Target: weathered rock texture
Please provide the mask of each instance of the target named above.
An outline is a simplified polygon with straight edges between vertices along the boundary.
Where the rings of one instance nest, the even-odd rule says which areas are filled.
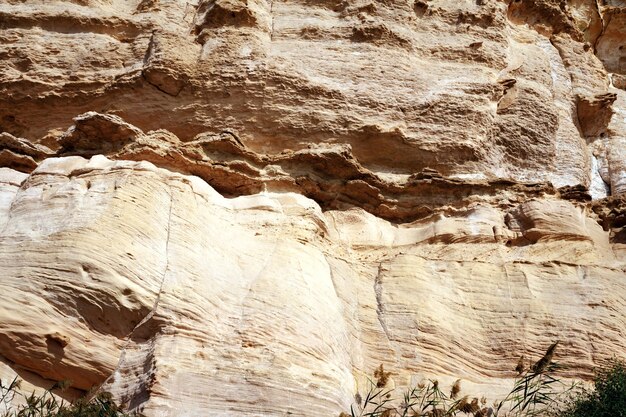
[[[507,390],[519,355],[538,355],[557,338],[565,378],[589,378],[593,368],[611,355],[623,355],[626,331],[626,5],[620,0],[413,1],[117,0],[34,1],[0,0],[0,377],[22,376],[33,386],[46,387],[63,378],[74,381],[73,397],[96,388],[110,391],[130,409],[139,409],[149,416],[299,415],[331,416],[347,409],[376,365],[384,362],[399,389],[428,376],[447,382],[460,377],[473,392]]]

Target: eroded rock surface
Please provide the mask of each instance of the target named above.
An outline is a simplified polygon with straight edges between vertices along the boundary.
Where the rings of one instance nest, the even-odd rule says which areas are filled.
[[[117,115],[144,131],[167,129],[187,143],[200,133],[236,132],[243,143],[255,152],[270,153],[305,149],[312,143],[350,143],[356,158],[367,168],[386,173],[410,174],[429,166],[444,174],[479,178],[506,177],[521,181],[550,181],[558,186],[590,183],[590,155],[583,136],[603,135],[610,120],[615,93],[610,92],[607,71],[622,74],[619,64],[622,6],[578,3],[556,5],[542,0],[505,3],[495,1],[465,2],[336,2],[202,1],[197,3],[165,1],[6,2],[2,5],[4,48],[1,114],[2,128],[13,135],[39,141],[64,131],[76,116],[90,110]]]
[[[556,337],[564,342],[562,362],[572,366],[566,376],[587,377],[593,365],[621,348],[624,325],[624,265],[601,226],[582,209],[556,197],[526,200],[507,210],[479,202],[414,223],[395,225],[359,209],[321,212],[318,203],[294,193],[264,193],[227,200],[199,178],[172,173],[146,162],[116,161],[95,157],[48,158],[30,176],[3,170],[3,201],[11,201],[1,217],[0,270],[2,274],[0,352],[11,365],[50,380],[71,379],[77,389],[88,390],[95,386],[113,391],[123,402],[153,415],[219,415],[300,412],[303,406],[313,415],[331,415],[350,405],[355,390],[378,361],[388,365],[397,386],[407,385],[418,375],[458,376],[480,388],[511,376],[510,364],[523,352],[540,353],[543,344]]]
[[[620,0],[407,1],[159,0],[0,0],[0,321],[0,376],[25,378],[32,387],[48,387],[62,378],[74,381],[73,397],[92,389],[109,390],[130,409],[141,409],[147,416],[214,415],[336,415],[350,405],[377,364],[384,363],[398,389],[429,376],[448,382],[460,377],[473,393],[505,391],[518,356],[539,354],[557,338],[565,378],[590,378],[594,366],[624,349],[626,282],[626,4]]]

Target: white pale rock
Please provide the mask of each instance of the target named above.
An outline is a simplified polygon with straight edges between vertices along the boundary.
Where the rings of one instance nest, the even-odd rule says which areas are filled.
[[[624,344],[624,260],[614,256],[605,231],[583,211],[562,200],[536,200],[520,204],[508,213],[483,205],[423,223],[393,225],[359,209],[322,212],[315,202],[296,194],[272,192],[226,200],[200,179],[173,173],[143,162],[111,161],[98,155],[90,160],[73,157],[47,160],[24,181],[18,191],[3,189],[2,199],[11,201],[8,224],[0,237],[0,353],[10,364],[50,380],[73,379],[76,388],[86,390],[97,386],[111,391],[124,403],[151,416],[244,415],[334,415],[349,408],[355,390],[363,391],[367,377],[380,362],[393,372],[393,382],[399,389],[428,375],[449,381],[461,376],[472,391],[502,392],[510,382],[511,366],[522,353],[538,355],[555,339],[561,340],[560,362],[571,366],[565,377],[590,376],[591,368]]]
[[[365,394],[374,368],[384,363],[395,395],[424,378],[437,378],[445,389],[460,377],[466,394],[499,398],[511,386],[520,354],[534,360],[558,338],[557,360],[566,367],[560,378],[591,380],[594,367],[613,355],[624,355],[626,320],[626,131],[625,6],[623,0],[512,1],[210,0],[0,0],[0,380],[24,379],[24,389],[45,390],[61,379],[72,379],[75,388],[59,395],[75,399],[89,390],[111,391],[120,403],[149,417],[200,416],[336,416],[354,403],[356,393]]]

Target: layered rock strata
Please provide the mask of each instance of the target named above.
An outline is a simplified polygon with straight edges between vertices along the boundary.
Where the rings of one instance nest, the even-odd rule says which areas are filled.
[[[0,317],[0,378],[22,377],[32,387],[47,388],[60,379],[72,379],[74,389],[63,394],[72,398],[94,390],[110,390],[126,407],[152,416],[297,415],[329,416],[347,410],[375,367],[383,362],[398,390],[431,376],[445,385],[460,377],[469,392],[498,394],[511,384],[518,356],[535,357],[557,338],[564,378],[589,379],[595,366],[623,350],[626,310],[626,4],[620,0],[407,1],[153,0],[0,1]]]
[[[418,222],[395,225],[359,209],[322,211],[317,203],[296,193],[269,193],[226,199],[199,178],[172,173],[145,162],[115,161],[96,156],[46,159],[30,176],[4,170],[2,201],[11,201],[2,211],[0,261],[2,275],[0,351],[13,368],[27,370],[48,380],[71,379],[75,388],[86,391],[96,387],[113,391],[123,402],[150,415],[300,414],[304,408],[314,415],[331,415],[348,406],[356,389],[362,389],[374,363],[386,363],[397,386],[407,385],[420,376],[463,377],[468,387],[502,384],[511,376],[511,365],[520,354],[539,354],[550,339],[562,340],[561,362],[569,367],[566,377],[588,377],[594,365],[621,349],[624,325],[624,264],[612,249],[608,234],[584,210],[554,196],[526,200],[505,211],[481,202]]]

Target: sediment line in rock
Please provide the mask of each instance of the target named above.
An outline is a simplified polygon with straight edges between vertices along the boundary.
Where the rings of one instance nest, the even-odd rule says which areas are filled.
[[[168,169],[200,177],[225,196],[234,196],[258,193],[263,190],[298,192],[317,201],[324,209],[343,209],[351,207],[361,207],[380,217],[397,222],[406,222],[429,216],[435,211],[444,207],[449,210],[461,208],[472,202],[499,200],[499,204],[512,205],[524,199],[549,195],[555,196],[559,193],[552,185],[545,183],[523,183],[502,179],[475,181],[444,177],[435,170],[427,169],[415,175],[386,175],[393,180],[387,180],[362,166],[352,153],[349,145],[312,145],[308,150],[288,151],[275,155],[258,154],[246,148],[233,132],[224,132],[217,135],[203,134],[188,142],[183,142],[168,131],[144,132],[115,116],[90,112],[75,118],[76,123],[59,140],[60,148],[55,154],[59,156],[75,155],[88,157],[100,153],[116,159],[147,161]],[[37,154],[39,162],[53,153],[49,151]],[[15,166],[16,162],[6,162],[7,167]]]

